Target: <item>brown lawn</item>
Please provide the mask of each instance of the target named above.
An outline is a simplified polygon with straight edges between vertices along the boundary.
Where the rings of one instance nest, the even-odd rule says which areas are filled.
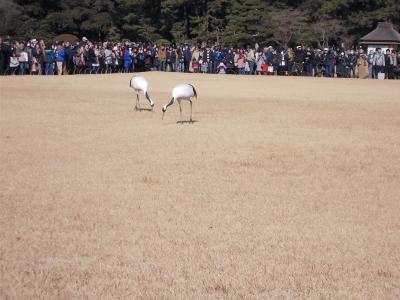
[[[309,78],[246,77],[237,76],[149,73],[150,93],[156,103],[156,112],[134,112],[135,93],[128,86],[131,75],[48,77],[0,77],[0,299],[286,299],[400,299],[400,82]],[[170,99],[170,91],[176,83],[193,82],[200,96],[194,106],[194,124],[177,124],[179,110],[177,105],[172,106],[161,121],[161,106]],[[189,105],[184,102],[184,115],[188,117]]]

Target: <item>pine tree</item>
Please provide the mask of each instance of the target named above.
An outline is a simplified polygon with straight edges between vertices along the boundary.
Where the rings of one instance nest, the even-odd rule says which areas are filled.
[[[227,18],[227,24],[222,36],[222,42],[226,44],[239,44],[237,45],[253,44],[256,42],[262,42],[269,38],[271,35],[266,22],[268,13],[266,7],[266,2],[261,0],[236,0],[232,1],[232,5]]]
[[[339,37],[346,40],[355,40],[373,29],[378,21],[390,20],[398,30],[400,25],[400,4],[399,0],[281,0],[275,1],[265,0],[103,0],[3,0],[0,3],[0,35],[10,35],[20,38],[51,38],[60,33],[71,33],[95,40],[108,38],[153,41],[161,38],[178,42],[203,42],[242,45],[258,43],[274,43],[283,45],[301,42],[320,46],[325,43],[332,43]]]
[[[223,0],[203,0],[201,4],[202,5],[198,5],[195,15],[191,19],[191,35],[192,39],[198,42],[219,42],[219,37],[221,33],[224,29],[226,25],[226,18],[228,10],[230,6],[231,1]]]

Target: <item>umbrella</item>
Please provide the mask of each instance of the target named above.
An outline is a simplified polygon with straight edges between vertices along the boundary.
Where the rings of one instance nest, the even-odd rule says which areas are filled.
[[[61,34],[55,37],[54,36],[54,40],[60,42],[78,42],[79,40],[80,39],[76,36],[72,34]]]

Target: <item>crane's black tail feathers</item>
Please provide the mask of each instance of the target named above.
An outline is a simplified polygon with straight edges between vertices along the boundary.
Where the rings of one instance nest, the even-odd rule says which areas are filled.
[[[129,83],[129,87],[132,87],[132,79],[136,76],[134,76],[130,79]]]
[[[194,96],[197,100],[197,95],[198,97],[197,92],[194,86],[190,84],[189,85],[193,88]]]

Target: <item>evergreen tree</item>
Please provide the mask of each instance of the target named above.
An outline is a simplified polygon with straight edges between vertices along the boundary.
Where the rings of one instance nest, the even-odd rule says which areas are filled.
[[[266,22],[267,18],[266,2],[261,0],[234,0],[228,12],[229,16],[226,27],[222,34],[222,42],[225,44],[239,44],[237,45],[253,44],[256,42],[263,42],[272,36]]]
[[[51,38],[60,33],[71,33],[94,40],[102,40],[107,38],[152,41],[162,38],[178,42],[203,42],[242,45],[258,43],[283,45],[303,43],[319,46],[346,41],[352,42],[374,28],[377,22],[389,20],[399,29],[400,21],[400,0],[280,0],[276,1],[266,0],[200,0],[196,1],[186,0],[1,0],[0,5],[0,35],[9,35],[19,38]]]

